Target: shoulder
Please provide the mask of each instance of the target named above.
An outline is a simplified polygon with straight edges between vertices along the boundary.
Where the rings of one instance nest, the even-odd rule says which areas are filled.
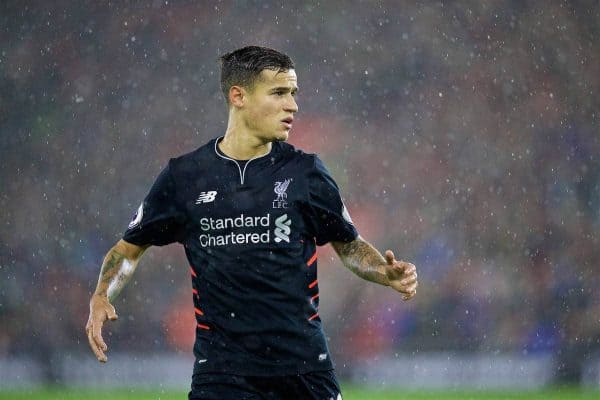
[[[289,154],[289,157],[294,157],[298,159],[302,166],[303,170],[311,176],[314,174],[324,174],[329,175],[328,169],[318,154],[314,153],[309,153],[297,148],[290,144],[286,143],[281,143],[285,150]]]
[[[312,153],[308,153],[288,143],[284,142],[276,142],[274,145],[278,146],[280,155],[288,160],[292,160],[298,163],[302,164],[303,167],[308,168],[313,168],[320,158],[316,154]]]
[[[169,162],[169,169],[172,175],[178,175],[197,172],[199,168],[202,169],[205,164],[211,163],[214,159],[214,146],[217,139],[213,139],[196,149],[192,151],[170,159]]]

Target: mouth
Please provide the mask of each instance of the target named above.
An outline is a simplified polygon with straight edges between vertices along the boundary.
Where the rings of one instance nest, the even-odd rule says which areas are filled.
[[[293,119],[292,117],[289,117],[282,120],[281,120],[284,125],[285,125],[287,129],[291,129],[292,125]]]

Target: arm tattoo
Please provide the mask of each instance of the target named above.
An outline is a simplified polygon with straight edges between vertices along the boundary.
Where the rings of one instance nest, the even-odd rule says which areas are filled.
[[[96,291],[96,295],[107,296],[111,302],[116,298],[132,276],[137,263],[120,254],[113,249],[111,249],[104,259]]]
[[[385,272],[387,262],[382,255],[372,245],[365,241],[360,236],[357,239],[349,243],[337,242],[333,242],[332,245],[342,261],[344,265],[357,275],[363,279],[378,283],[384,285],[389,285],[389,281]]]

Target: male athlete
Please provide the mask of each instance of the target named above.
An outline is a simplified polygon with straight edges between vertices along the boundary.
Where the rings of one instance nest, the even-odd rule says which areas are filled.
[[[342,399],[318,313],[319,298],[316,247],[330,242],[344,264],[361,278],[394,288],[407,300],[415,296],[417,285],[415,265],[396,260],[392,251],[387,250],[384,257],[358,234],[342,201],[337,185],[319,158],[313,154],[307,154],[286,143],[297,108],[295,98],[298,88],[294,64],[288,56],[268,48],[249,46],[222,56],[221,86],[229,108],[228,126],[225,134],[190,153],[171,160],[158,177],[120,241],[107,253],[102,266],[98,284],[90,302],[90,315],[86,327],[89,344],[100,362],[106,362],[107,346],[100,334],[104,321],[117,319],[112,302],[132,276],[144,251],[151,245],[160,246],[175,242],[183,244],[191,268],[193,300],[197,323],[194,350],[195,360],[190,399]]]

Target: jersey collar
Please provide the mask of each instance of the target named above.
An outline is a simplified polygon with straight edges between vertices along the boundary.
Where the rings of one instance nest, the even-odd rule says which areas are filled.
[[[239,172],[240,178],[240,183],[244,185],[246,174],[246,170],[249,164],[262,164],[265,162],[269,162],[274,163],[277,155],[279,151],[280,144],[277,142],[272,142],[272,146],[270,151],[266,154],[254,157],[248,160],[236,160],[227,156],[223,153],[218,150],[218,143],[223,139],[223,135],[213,140],[215,141],[213,146],[215,155],[219,158],[225,160],[232,162],[237,166]],[[241,163],[244,163],[243,168]]]

